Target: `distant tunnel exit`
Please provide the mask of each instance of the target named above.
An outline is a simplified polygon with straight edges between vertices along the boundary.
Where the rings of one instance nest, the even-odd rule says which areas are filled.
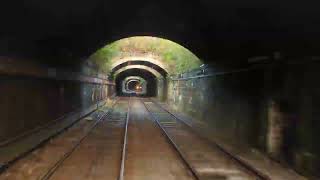
[[[133,95],[133,94],[137,95],[142,96],[146,95],[147,91],[147,83],[145,79],[141,77],[137,76],[127,76],[122,82],[121,87],[122,85],[121,91],[122,89],[122,93],[129,95]]]
[[[157,82],[157,77],[153,74],[150,72],[146,70],[135,68],[133,69],[129,69],[122,72],[117,75],[115,80],[116,84],[116,92],[118,96],[124,96],[135,95],[140,96],[153,97],[157,96],[158,85]],[[139,79],[136,79],[132,77],[139,77]],[[130,77],[132,78],[134,79],[130,79]]]

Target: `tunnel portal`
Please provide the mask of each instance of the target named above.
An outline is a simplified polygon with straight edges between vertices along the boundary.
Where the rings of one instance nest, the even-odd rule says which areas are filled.
[[[115,78],[116,88],[116,92],[118,96],[128,96],[129,94],[123,91],[124,88],[123,85],[127,85],[122,83],[125,82],[125,79],[131,76],[135,76],[140,77],[145,80],[145,88],[140,90],[146,92],[142,93],[133,93],[136,95],[148,97],[156,97],[158,89],[157,78],[155,75],[150,72],[146,70],[135,68],[133,69],[129,69],[122,72],[118,74]],[[127,84],[129,90],[133,90],[139,92],[141,91],[137,89],[136,90],[137,85],[140,85],[140,81],[132,81],[131,83]],[[141,89],[143,86],[141,84]]]
[[[146,95],[147,91],[147,81],[141,77],[137,76],[127,76],[122,82],[122,93],[129,95],[129,94],[133,94],[137,95],[142,96]]]
[[[53,158],[53,169],[38,171],[47,175],[44,179],[61,175],[65,179],[70,176],[57,168],[57,164],[65,170],[62,162],[71,160],[75,167],[82,167],[82,173],[77,168],[73,169],[71,177],[80,173],[85,177],[98,175],[92,171],[97,163],[102,170],[101,175],[108,176],[113,173],[106,173],[107,165],[117,165],[120,157],[112,156],[114,163],[99,164],[102,156],[110,156],[109,149],[114,148],[118,155],[125,156],[127,150],[137,150],[135,155],[128,158],[122,157],[121,168],[126,159],[129,163],[146,162],[164,162],[154,168],[148,179],[160,172],[158,168],[166,169],[165,175],[180,174],[172,171],[169,164],[184,162],[186,167],[195,167],[185,170],[186,177],[191,174],[198,179],[224,179],[231,178],[268,180],[273,179],[305,179],[289,168],[279,166],[278,161],[284,161],[297,170],[303,170],[295,165],[305,161],[315,165],[319,147],[312,145],[316,143],[310,140],[299,148],[311,148],[301,152],[295,151],[295,146],[302,137],[312,137],[318,134],[317,125],[297,134],[300,121],[305,120],[313,123],[309,110],[316,113],[316,107],[312,107],[312,100],[300,95],[312,93],[311,97],[318,97],[313,89],[316,75],[320,66],[314,59],[303,67],[310,70],[300,77],[300,62],[288,62],[277,52],[271,57],[254,57],[247,62],[264,61],[260,64],[246,64],[242,66],[222,66],[205,64],[189,50],[171,41],[153,37],[133,37],[119,40],[102,48],[87,59],[81,59],[78,65],[71,68],[49,67],[44,64],[24,63],[7,58],[1,65],[0,71],[3,75],[0,92],[5,95],[1,100],[2,119],[0,123],[0,147],[4,149],[0,154],[0,171],[10,165],[10,163],[49,139],[54,138],[58,132],[69,137],[55,143],[62,145],[66,154],[62,159],[56,156],[56,144],[50,151]],[[48,154],[39,153],[32,162],[20,161],[32,169],[37,162],[48,159]],[[255,155],[256,162],[251,162],[252,149],[265,152],[263,156]],[[140,163],[147,166],[130,166],[139,169],[143,176],[150,164]],[[147,149],[157,153],[149,157],[142,154]],[[105,139],[112,140],[118,139],[116,145],[106,143]],[[22,172],[16,175],[25,174],[25,170],[17,170],[13,168],[13,172]],[[317,175],[317,169],[311,168],[307,171]],[[106,135],[111,129],[120,132]],[[127,148],[127,132],[129,136],[128,145],[135,148]],[[75,129],[71,131],[64,131],[70,127]],[[70,144],[70,139],[79,139]],[[184,157],[184,153],[195,156]],[[139,137],[147,137],[145,142]],[[67,159],[69,155],[77,158]],[[292,98],[298,104],[291,103]],[[299,86],[302,81],[305,87]],[[91,130],[83,131],[78,129],[87,129]],[[31,173],[30,176],[38,176]]]

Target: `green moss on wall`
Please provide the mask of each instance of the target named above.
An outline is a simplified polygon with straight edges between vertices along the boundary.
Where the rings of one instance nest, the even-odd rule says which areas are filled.
[[[97,68],[100,71],[104,73],[109,73],[111,70],[111,64],[113,59],[119,57],[129,57],[133,55],[147,55],[151,54],[159,57],[159,59],[165,63],[169,69],[169,74],[179,74],[197,68],[201,65],[200,59],[187,49],[180,45],[169,40],[159,38],[151,37],[132,37],[130,38],[123,39],[114,42],[100,49],[89,58]]]

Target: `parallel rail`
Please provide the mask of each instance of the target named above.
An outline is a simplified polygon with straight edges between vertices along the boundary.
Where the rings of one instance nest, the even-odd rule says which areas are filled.
[[[75,145],[73,145],[71,149],[67,152],[56,162],[40,177],[38,178],[41,180],[47,180],[49,179],[56,173],[58,169],[62,167],[65,161],[71,157],[76,150],[80,148],[81,144],[87,139],[89,135],[93,133],[94,129],[96,129],[99,124],[100,124],[112,115],[114,108],[114,107],[118,104],[119,100],[118,98],[112,105],[110,109],[102,114],[94,123],[84,135],[77,141]],[[127,147],[128,131],[128,127],[130,116],[130,102],[131,98],[129,98],[128,103],[127,111],[125,119],[121,118],[124,123],[124,134],[119,137],[119,140],[123,139],[122,140],[122,151],[121,156],[119,159],[121,162],[119,169],[119,174],[117,179],[119,180],[123,180],[124,179],[125,167],[126,153]],[[111,120],[110,122],[109,120],[111,127],[113,122],[120,122],[120,120]],[[9,167],[6,165],[0,165],[0,169],[1,168],[7,169]],[[35,149],[39,147],[34,148]]]
[[[80,113],[81,107],[79,107],[75,109],[75,110],[65,114],[58,118],[43,125],[42,125],[30,130],[18,135],[18,136],[13,137],[4,141],[0,142],[0,148],[3,147],[7,146],[16,142],[33,134],[38,132],[42,130],[50,127],[53,126],[58,123],[62,121],[61,120],[65,118],[73,115],[77,113]],[[105,100],[97,102],[94,106],[93,104],[92,107],[95,106],[99,106],[97,105]]]
[[[146,105],[143,101],[141,101],[151,117],[153,118],[158,126],[162,131],[163,133],[166,137],[169,142],[175,149],[177,151],[179,156],[182,160],[186,166],[190,171],[194,177],[198,180],[200,180],[200,176],[191,164],[189,163],[188,162],[186,158],[177,145],[169,135],[167,131],[163,128],[160,122],[159,122],[157,117],[153,115],[153,114]]]
[[[193,164],[186,159],[188,159],[185,154],[172,137],[166,128],[167,127],[171,128],[171,127],[175,128],[175,125],[181,124],[183,128],[189,130],[205,142],[208,142],[208,145],[212,146],[223,153],[227,157],[244,170],[247,174],[255,177],[259,180],[270,180],[270,178],[266,176],[248,164],[244,162],[227,151],[219,145],[198,133],[187,123],[156,102],[151,99],[147,101],[150,102],[163,111],[171,116],[170,121],[166,122],[169,126],[167,126],[161,121],[144,101],[140,99],[146,110],[157,125],[170,144],[172,145],[185,166],[191,173],[195,179],[200,180],[202,175],[198,172]],[[90,128],[86,134],[82,136],[78,142],[61,158],[54,164],[50,168],[40,179],[43,180],[47,180],[51,178],[55,173],[63,164],[80,146],[84,141],[93,131],[97,126],[112,114],[114,108],[119,100],[116,100],[109,111],[105,112]],[[121,162],[119,171],[118,180],[124,180],[125,169],[126,155],[127,151],[128,131],[129,122],[130,118],[131,104],[131,99],[129,96],[128,103],[127,112],[125,122],[123,116],[122,121],[124,124],[124,130],[122,142],[122,150],[120,160]],[[122,135],[118,137],[121,139]]]
[[[75,124],[81,119],[87,115],[97,110],[98,109],[96,109],[89,112],[76,120],[75,120],[68,125],[57,132],[51,135],[47,138],[46,138],[39,143],[34,146],[34,147],[23,152],[11,160],[0,164],[0,173],[2,173],[5,171],[13,164],[17,161],[36,149],[40,147],[45,143],[51,139],[55,137],[74,125]],[[31,130],[17,136],[9,139],[5,141],[0,142],[0,148],[2,148],[18,142],[24,138],[28,138],[30,136],[39,132],[44,129],[49,128],[55,125],[61,121],[61,119],[74,115],[79,112],[80,108],[76,110],[66,114],[55,120],[43,125]],[[104,101],[100,101],[95,105],[92,106],[99,106],[97,105]],[[117,99],[114,101],[116,102],[119,100]]]
[[[168,110],[164,108],[156,102],[151,99],[148,100],[151,102],[174,118],[177,122],[181,123],[187,127],[187,128],[193,132],[200,138],[212,145],[216,148],[217,148],[228,157],[240,166],[244,168],[248,173],[256,177],[260,180],[270,180],[270,178],[256,169],[250,165],[226,150],[218,144],[210,140],[206,137],[201,135],[197,132],[187,123]],[[180,155],[188,165],[194,175],[199,179],[199,176],[191,165],[188,164],[188,163],[177,146],[169,136],[165,129],[163,128],[161,124],[158,120],[157,117],[154,116],[152,112],[150,112],[144,102],[143,103],[150,114],[157,123],[158,125],[164,132],[173,146],[176,148]]]
[[[112,106],[110,110],[100,117],[89,130],[75,145],[71,150],[66,153],[63,157],[52,166],[42,178],[39,179],[44,180],[48,180],[63,163],[65,160],[69,158],[72,154],[82,143],[92,132],[97,126],[98,125],[103,121],[103,119],[107,118],[111,113],[113,111],[113,107],[118,103],[118,99]]]
[[[128,127],[130,116],[130,102],[131,98],[129,96],[128,107],[126,121],[125,126],[125,130],[123,143],[122,154],[121,161],[120,174],[118,179],[121,180],[123,180],[124,179],[125,165],[126,156],[127,142]]]

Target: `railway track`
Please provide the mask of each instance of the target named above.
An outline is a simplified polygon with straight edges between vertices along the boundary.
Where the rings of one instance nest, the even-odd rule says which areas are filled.
[[[131,109],[132,112],[128,128],[128,147],[126,159],[126,171],[124,177],[127,180],[176,180],[192,180],[196,179],[190,170],[181,158],[177,152],[167,140],[163,133],[163,132],[151,118],[145,107],[139,98],[133,98]]]
[[[126,112],[120,108],[117,110],[119,103],[115,104],[113,110],[108,114],[106,114],[98,120],[86,136],[85,136],[62,158],[53,166],[50,169],[40,180],[57,179],[84,179],[89,178],[100,179],[104,178],[109,179],[116,179],[123,180],[127,134],[127,127],[129,118],[130,100],[129,98]],[[100,158],[110,158],[106,161],[100,161]],[[102,167],[107,169],[95,169]],[[87,158],[83,158],[83,156],[88,156]]]
[[[82,118],[88,114],[96,114],[93,112],[98,112],[93,110],[91,111],[83,111],[79,108],[58,118],[43,125],[37,127],[19,135],[11,138],[5,141],[0,142],[0,174],[4,172],[8,168],[17,161],[29,154],[31,152],[40,147],[53,138],[59,135],[72,127],[79,122]],[[95,106],[99,107],[99,104],[104,101],[100,101]],[[65,122],[61,120],[65,118]]]
[[[142,102],[152,118],[157,124],[172,145],[177,151],[196,179],[200,180],[219,179],[241,179],[245,180],[249,179],[256,180],[269,180],[270,178],[261,173],[254,168],[240,160],[226,151],[221,147],[195,132],[193,130],[188,124],[160,105],[149,99],[147,102]]]
[[[118,178],[110,178],[113,179],[120,179],[124,170],[119,171],[124,166],[122,161],[120,169],[120,165],[121,158],[124,159],[125,151],[126,134],[124,130],[129,119],[129,107],[128,102],[131,101],[117,99],[110,108],[103,107],[91,114],[92,119],[83,119],[73,126],[67,131],[58,136],[53,138],[47,143],[15,161],[8,166],[4,171],[0,173],[0,179],[8,180],[23,179],[27,180],[30,179],[39,179],[43,180],[48,179],[78,179],[67,175],[61,178],[59,174],[63,174],[64,170],[68,168],[68,162],[76,163],[74,165],[79,165],[80,169],[85,164],[87,164],[82,157],[86,157],[90,158],[96,156],[95,162],[98,162],[99,154],[109,146],[115,146],[116,151],[118,154],[115,165],[119,164],[113,175]],[[112,140],[119,140],[116,143]],[[121,148],[123,152],[121,157]],[[78,170],[73,173],[77,174]],[[97,147],[96,151],[93,147]],[[103,146],[99,146],[100,143]]]
[[[128,127],[130,116],[130,102],[131,98],[129,97],[127,112],[126,120],[125,125],[125,129],[123,141],[122,151],[121,162],[119,178],[117,179],[121,180],[124,180],[125,165],[126,155],[127,145],[128,131]]]
[[[134,98],[122,98],[113,104],[111,111],[98,115],[98,119],[90,128],[85,135],[78,139],[76,143],[62,156],[49,165],[43,172],[23,179],[36,179],[47,180],[52,179],[56,180],[65,179],[71,180],[94,179],[122,180],[126,179],[135,180],[143,180],[147,179],[160,180],[164,179],[168,180],[175,179],[187,180],[191,179],[204,180],[268,180],[270,179],[253,168],[242,162],[212,142],[194,132],[192,128],[169,111],[151,100]]]

